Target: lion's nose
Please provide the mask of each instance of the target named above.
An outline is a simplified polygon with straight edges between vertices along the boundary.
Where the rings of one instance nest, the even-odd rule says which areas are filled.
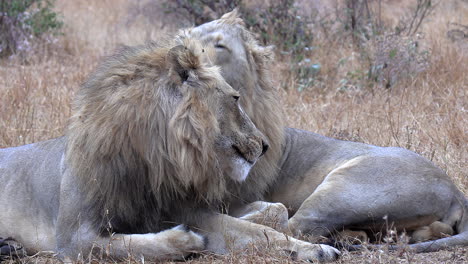
[[[262,152],[260,156],[263,156],[265,154],[269,147],[269,145],[266,141],[262,140]]]

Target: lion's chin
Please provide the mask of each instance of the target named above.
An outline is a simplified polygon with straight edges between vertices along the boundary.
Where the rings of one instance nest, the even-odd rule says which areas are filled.
[[[232,179],[239,182],[244,182],[247,177],[251,169],[254,164],[248,162],[244,159],[240,158],[236,158],[234,161],[234,167],[231,176]]]

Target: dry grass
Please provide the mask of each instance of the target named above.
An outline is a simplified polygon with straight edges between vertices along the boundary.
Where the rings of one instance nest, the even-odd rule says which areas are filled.
[[[301,92],[296,90],[297,82],[287,74],[288,64],[276,66],[275,71],[284,77],[276,82],[290,88],[281,91],[289,125],[326,135],[384,146],[401,146],[415,151],[428,158],[446,171],[461,190],[468,194],[468,74],[468,51],[466,43],[453,43],[445,37],[451,23],[468,24],[468,5],[465,1],[445,0],[422,29],[425,35],[424,44],[432,50],[431,66],[426,72],[400,82],[389,90],[381,87],[366,88],[351,84],[343,91],[340,81],[351,71],[362,70],[364,66],[359,59],[359,51],[342,39],[329,36],[318,27],[313,45],[317,47],[310,58],[322,65],[319,81]],[[69,1],[57,1],[57,8],[63,15],[65,22],[65,34],[56,45],[45,47],[31,56],[27,65],[21,65],[14,59],[0,60],[0,148],[30,143],[62,135],[70,112],[70,101],[79,85],[96,64],[100,56],[107,54],[118,45],[140,43],[148,39],[157,39],[175,31],[178,24],[157,8],[152,17],[142,15],[131,0]],[[366,251],[350,253],[345,252],[339,263],[468,263],[467,247],[446,251],[417,255],[406,252]],[[292,262],[289,258],[279,255],[273,250],[260,250],[253,246],[244,252],[236,252],[227,256],[206,256],[190,261],[196,263],[287,263]],[[389,24],[395,23],[396,19],[405,13],[407,1],[384,1],[383,18]],[[21,260],[25,262],[53,262],[52,258],[35,258]]]
[[[402,250],[394,252],[390,252],[385,250],[377,251],[371,251],[365,250],[358,252],[344,252],[336,264],[386,264],[414,263],[429,264],[463,264],[468,262],[468,248],[457,248],[449,251],[446,250],[437,252],[416,254]],[[302,261],[296,261],[289,256],[280,253],[273,248],[261,249],[252,245],[243,251],[238,251],[225,255],[204,255],[197,258],[187,260],[185,263],[190,264],[201,264],[206,263],[215,264],[230,263],[234,264],[247,263],[255,264],[278,263],[286,264],[287,263],[307,263]],[[36,256],[24,258],[16,261],[5,261],[9,264],[18,263],[57,264],[62,263],[54,257]],[[135,263],[140,260],[135,259],[129,259],[120,262],[108,261],[98,259],[94,259],[88,263]],[[169,264],[182,263],[180,262],[163,262]]]

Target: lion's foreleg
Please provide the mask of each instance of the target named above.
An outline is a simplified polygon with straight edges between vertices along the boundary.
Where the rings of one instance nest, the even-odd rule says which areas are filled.
[[[205,242],[204,237],[195,233],[184,226],[179,226],[158,233],[136,234],[114,234],[109,237],[96,236],[93,240],[87,239],[83,239],[79,241],[73,241],[70,245],[73,249],[63,248],[61,256],[66,262],[73,262],[77,260],[85,260],[91,254],[116,259],[135,258],[139,260],[149,260],[153,261],[168,260],[182,260],[190,254],[196,252],[201,252],[205,247]]]
[[[107,255],[121,259],[131,256],[139,259],[156,260],[181,260],[191,253],[200,252],[205,248],[203,237],[189,230],[182,226],[177,226],[177,227],[157,233],[139,234],[123,235],[125,234],[115,234],[108,238],[101,238],[98,243],[104,248]]]
[[[258,246],[271,246],[276,247],[286,252],[294,252],[298,259],[316,261],[330,261],[337,258],[339,251],[329,246],[316,244],[313,244],[290,237],[269,227],[253,223],[223,214],[215,214],[205,213],[202,217],[198,216],[200,220],[196,223],[200,233],[204,234],[207,238],[208,242],[206,250],[211,252],[223,254],[233,250],[245,249],[248,245],[252,243]]]
[[[85,193],[76,188],[75,177],[67,172],[64,175],[62,182],[60,198],[60,208],[57,221],[56,230],[57,251],[62,259],[74,261],[82,259],[87,259],[90,254],[95,254],[118,259],[126,258],[130,256],[140,259],[153,260],[177,260],[182,259],[193,252],[198,252],[204,249],[205,241],[203,237],[181,226],[157,233],[137,234],[117,234],[101,235],[99,231],[100,227],[92,224],[93,212],[85,209],[88,205],[83,203]]]

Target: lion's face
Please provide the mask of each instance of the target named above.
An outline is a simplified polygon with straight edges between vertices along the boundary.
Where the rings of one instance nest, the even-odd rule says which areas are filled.
[[[244,82],[252,81],[244,78],[251,75],[251,74],[244,71],[254,71],[251,66],[252,64],[249,60],[248,51],[245,45],[245,41],[242,35],[243,31],[243,26],[239,24],[225,23],[223,19],[219,19],[199,26],[191,30],[192,35],[197,37],[206,45],[214,48],[216,52],[214,63],[221,67],[222,74],[226,81],[236,89],[242,89]]]
[[[184,99],[177,103],[177,110],[172,120],[173,130],[178,130],[181,125],[186,126],[187,121],[194,130],[195,137],[204,139],[208,142],[213,139],[213,150],[216,154],[216,161],[223,174],[228,175],[235,181],[244,181],[252,167],[268,148],[267,138],[258,130],[239,104],[240,94],[229,85],[220,74],[219,67],[208,67],[200,66],[200,68],[192,66],[185,67],[184,63],[177,61],[181,58],[173,58],[174,64],[173,72],[180,76],[181,86],[180,91]],[[198,147],[202,154],[210,147],[196,144],[192,147]],[[185,120],[178,118],[192,111],[191,119]],[[190,138],[189,143],[193,145],[194,138]]]
[[[212,109],[217,113],[217,120],[220,130],[219,134],[215,140],[215,149],[218,154],[222,171],[228,174],[233,180],[240,181],[244,181],[253,166],[257,161],[259,157],[265,153],[268,148],[268,144],[265,137],[255,126],[250,119],[245,113],[238,102],[240,97],[239,93],[223,80],[217,85],[220,91],[216,96],[216,109]]]

